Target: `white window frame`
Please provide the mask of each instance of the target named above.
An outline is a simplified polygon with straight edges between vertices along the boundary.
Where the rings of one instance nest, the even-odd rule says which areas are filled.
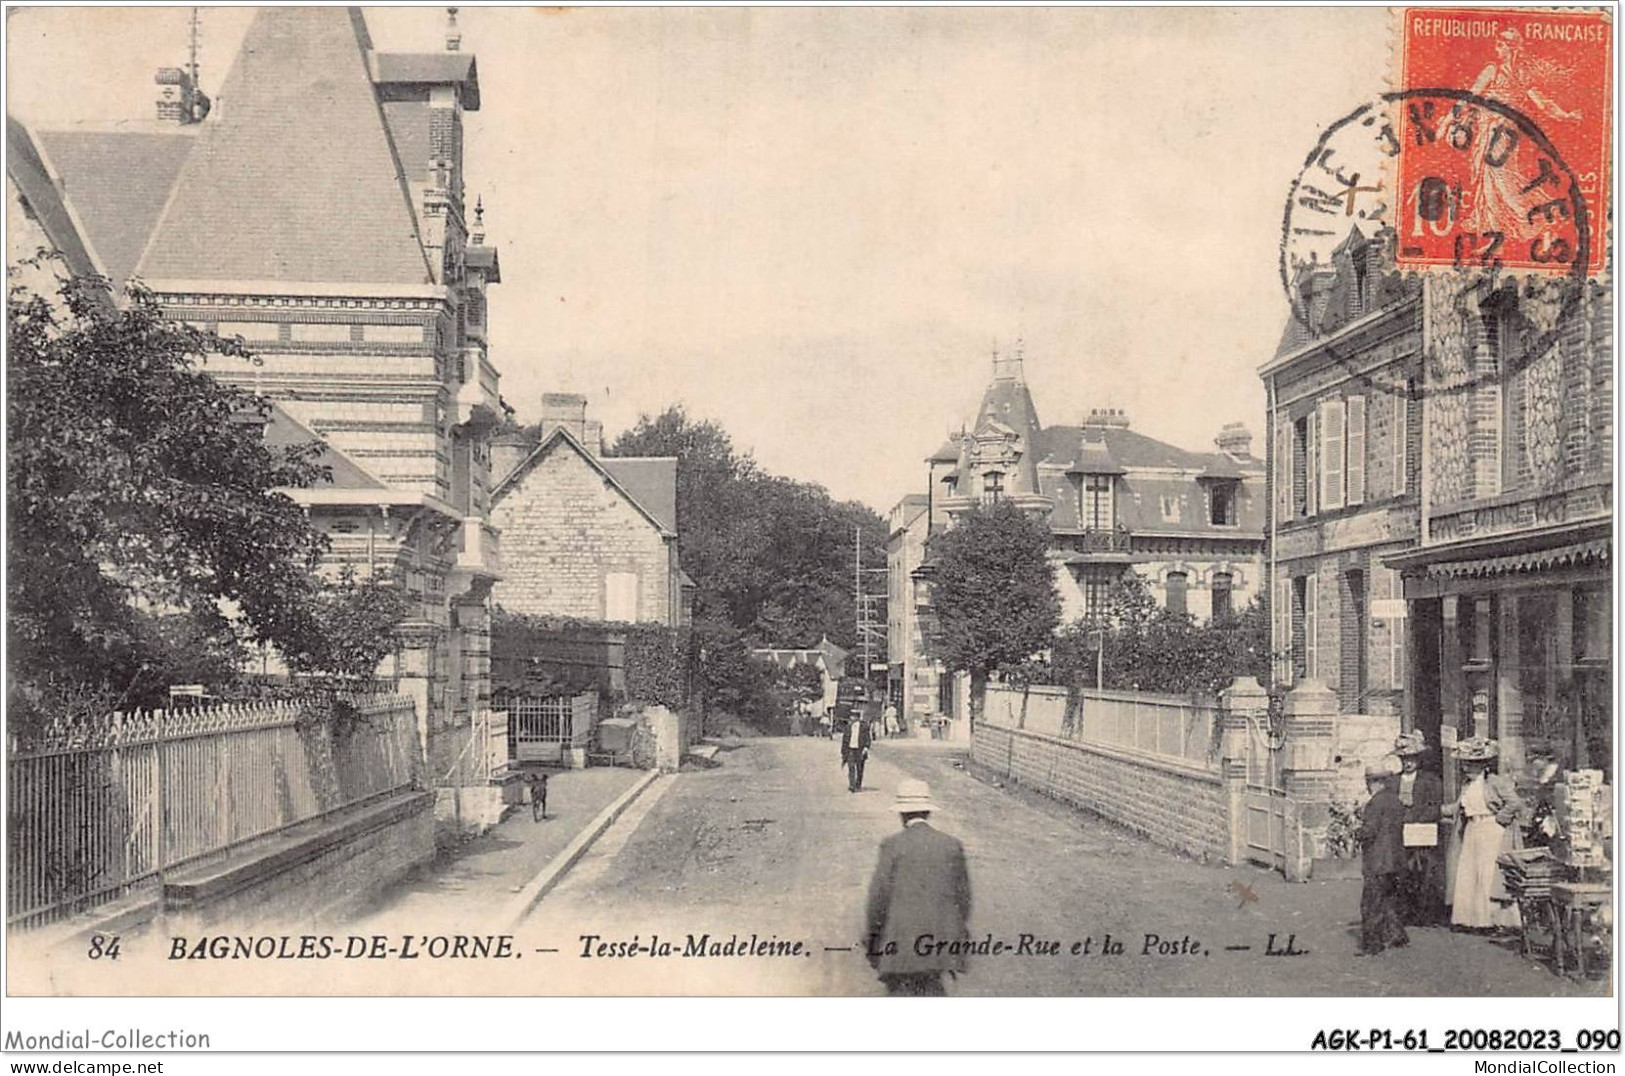
[[[1346,415],[1344,401],[1340,398],[1321,400],[1317,409],[1319,414],[1320,450],[1319,465],[1321,474],[1319,506],[1324,512],[1343,508],[1345,500]]]
[[[634,623],[638,621],[640,590],[638,573],[634,571],[611,571],[604,574],[604,620],[609,621]],[[616,615],[629,609],[630,615]]]

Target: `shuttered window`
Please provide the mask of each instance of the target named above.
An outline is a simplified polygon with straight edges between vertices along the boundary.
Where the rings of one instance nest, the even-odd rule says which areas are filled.
[[[1366,402],[1364,396],[1349,396],[1346,401],[1347,410],[1346,463],[1347,505],[1357,505],[1363,503],[1365,496],[1366,468]]]
[[[1321,480],[1320,422],[1318,412],[1313,410],[1305,417],[1306,439],[1306,479],[1305,513],[1312,516],[1319,510],[1319,488]]]
[[[1326,511],[1342,508],[1345,502],[1345,482],[1346,430],[1344,402],[1340,399],[1321,401],[1318,409],[1320,489],[1319,510]]]

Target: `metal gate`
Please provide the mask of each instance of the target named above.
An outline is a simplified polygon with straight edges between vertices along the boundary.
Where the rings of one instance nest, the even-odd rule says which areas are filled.
[[[1268,727],[1260,720],[1249,720],[1242,827],[1246,856],[1251,861],[1278,870],[1285,869],[1292,808],[1284,787],[1281,744],[1275,742]]]

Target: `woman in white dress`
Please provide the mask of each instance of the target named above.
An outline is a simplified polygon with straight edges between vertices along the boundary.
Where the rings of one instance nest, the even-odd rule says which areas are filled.
[[[1500,852],[1521,846],[1518,819],[1524,808],[1511,780],[1488,772],[1497,752],[1496,741],[1476,737],[1457,744],[1456,754],[1461,763],[1463,786],[1457,803],[1447,810],[1457,814],[1457,846],[1451,902],[1453,926],[1469,929],[1517,928],[1521,923],[1518,907],[1506,890],[1497,861]]]

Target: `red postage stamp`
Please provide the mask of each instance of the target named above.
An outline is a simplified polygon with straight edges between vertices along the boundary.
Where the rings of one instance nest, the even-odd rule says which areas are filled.
[[[1611,22],[1604,12],[1430,8],[1403,10],[1399,63],[1400,86],[1395,98],[1398,135],[1396,213],[1398,267],[1477,266],[1562,273],[1600,273],[1605,263],[1611,140]]]

